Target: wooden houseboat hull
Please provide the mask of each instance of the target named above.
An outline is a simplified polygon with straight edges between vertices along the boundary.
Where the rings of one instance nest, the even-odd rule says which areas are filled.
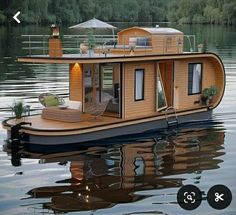
[[[185,112],[177,115],[178,120],[178,124],[175,124],[169,127],[166,119],[164,115],[161,117],[155,117],[143,118],[139,120],[131,121],[125,121],[108,125],[102,125],[95,127],[92,129],[88,128],[82,129],[54,129],[56,130],[49,129],[49,130],[41,128],[42,129],[36,129],[31,126],[23,126],[21,130],[22,136],[21,143],[28,147],[30,151],[50,151],[50,147],[57,147],[61,146],[61,150],[66,149],[63,147],[70,147],[70,145],[87,143],[89,142],[95,144],[105,139],[113,137],[117,137],[117,139],[125,137],[128,135],[133,135],[133,138],[141,133],[153,130],[158,134],[158,130],[164,129],[168,129],[176,131],[180,127],[184,127],[189,126],[192,124],[200,123],[209,121],[212,117],[212,110],[205,108],[197,111]],[[8,120],[3,123],[4,128],[8,130],[8,139],[12,139],[11,134],[11,125]],[[175,117],[173,114],[171,117]],[[59,148],[56,149],[59,151]]]

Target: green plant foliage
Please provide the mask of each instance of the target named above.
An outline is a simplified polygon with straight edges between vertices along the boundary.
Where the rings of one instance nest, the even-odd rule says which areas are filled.
[[[217,86],[213,85],[212,86],[211,85],[209,89],[210,93],[210,96],[213,96],[219,93],[219,88]]]
[[[21,101],[14,101],[13,105],[11,106],[10,107],[13,113],[16,118],[21,118],[22,116],[25,112],[24,103]]]
[[[219,93],[219,88],[217,86],[213,85],[208,88],[205,88],[202,92],[201,100],[202,100],[204,104],[205,102],[206,104],[207,100],[211,100],[213,96]]]
[[[206,98],[209,98],[210,96],[210,89],[209,88],[205,88],[202,93],[202,96]]]
[[[58,24],[69,24],[82,22],[95,17],[105,21],[122,21],[135,22],[155,22],[164,21],[177,22],[181,24],[189,23],[216,24],[236,25],[236,0],[144,0],[74,0],[25,0],[21,1],[17,0],[1,0],[0,9],[0,24],[7,24],[8,21],[17,10],[21,10],[21,18],[24,23],[33,24],[51,24],[52,22]]]
[[[6,22],[6,17],[3,12],[4,11],[0,11],[0,24],[2,24]]]
[[[93,49],[95,47],[96,43],[95,38],[92,32],[90,31],[89,30],[88,39],[88,45],[89,49]]]

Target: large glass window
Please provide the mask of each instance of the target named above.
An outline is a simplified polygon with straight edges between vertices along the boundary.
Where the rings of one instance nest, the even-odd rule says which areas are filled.
[[[190,95],[197,94],[201,93],[202,83],[202,64],[200,63],[191,63],[190,65],[189,63],[188,78],[188,94]]]
[[[145,100],[144,99],[144,70],[142,69],[138,69],[136,70],[135,71],[135,95],[134,97],[135,101]]]

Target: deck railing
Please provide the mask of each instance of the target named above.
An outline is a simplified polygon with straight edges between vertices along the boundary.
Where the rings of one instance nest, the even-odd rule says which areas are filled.
[[[49,35],[22,35],[22,48],[25,52],[26,55],[48,55],[49,51],[49,45],[48,41],[51,36]],[[123,38],[120,44],[121,45],[117,45],[118,41],[117,40],[117,36],[107,35],[94,35],[93,37],[94,41],[95,49],[101,50],[105,52],[112,49],[117,49],[121,50],[120,54],[122,54],[122,50],[124,55],[127,53],[127,49],[133,49],[127,42],[127,38]],[[88,44],[88,35],[63,35],[61,38],[62,46],[62,50],[63,54],[80,54],[81,50],[80,49],[80,43]],[[165,44],[160,44],[155,46],[149,41],[153,41],[150,39],[156,36],[147,37],[149,42],[141,46],[137,46],[133,47],[134,51],[138,51],[142,50],[143,52],[148,54],[150,48],[153,50],[159,50],[163,54],[169,53],[167,49]],[[197,52],[196,46],[196,42],[195,35],[184,35],[183,48],[182,52]],[[168,47],[170,50],[179,46],[178,41],[175,42],[175,43]]]
[[[21,35],[22,39],[22,49],[26,51],[28,55],[36,54],[40,54],[45,55],[48,53],[48,40],[50,36],[51,35]]]
[[[27,55],[48,55],[48,41],[51,36],[49,35],[22,35],[22,49],[25,50]],[[86,42],[88,39],[88,35],[63,35],[62,39],[61,37],[62,43],[62,50],[64,54],[76,54],[80,53],[80,44]],[[117,36],[107,35],[94,35],[93,38],[94,36],[95,45],[100,45],[111,42],[116,42],[117,40]]]

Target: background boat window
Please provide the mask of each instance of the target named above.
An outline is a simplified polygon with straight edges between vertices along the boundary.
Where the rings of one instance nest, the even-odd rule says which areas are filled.
[[[135,70],[135,101],[144,100],[144,70],[142,69],[139,69]]]
[[[201,93],[202,83],[202,64],[200,63],[191,63],[190,65],[189,63],[188,78],[188,95],[197,94]]]
[[[113,85],[113,67],[103,67],[103,89],[112,89]]]

